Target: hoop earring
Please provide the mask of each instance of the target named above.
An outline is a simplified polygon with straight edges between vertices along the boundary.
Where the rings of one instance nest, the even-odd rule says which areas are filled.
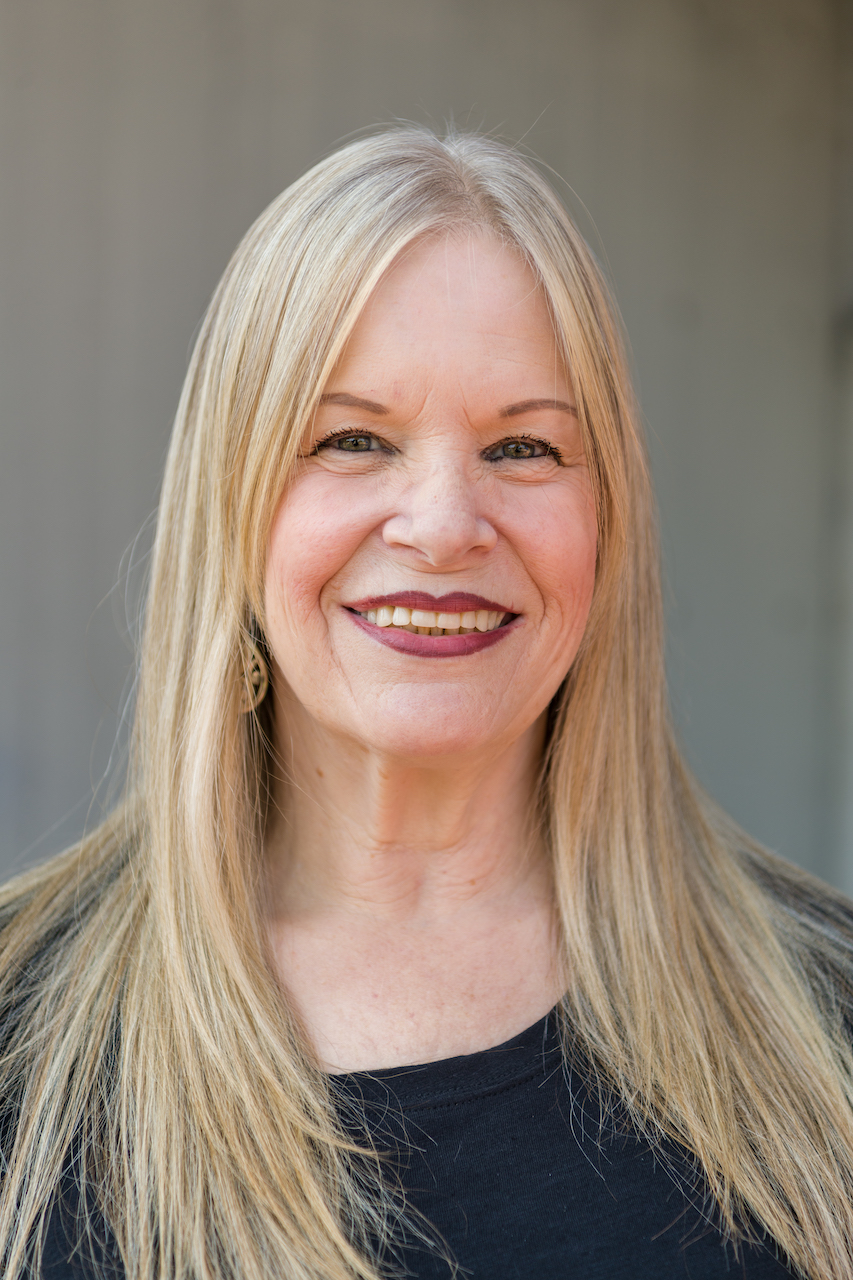
[[[241,711],[245,714],[256,710],[266,696],[269,686],[269,671],[266,663],[257,645],[252,645],[249,651],[249,660],[244,673],[244,682],[241,694]]]

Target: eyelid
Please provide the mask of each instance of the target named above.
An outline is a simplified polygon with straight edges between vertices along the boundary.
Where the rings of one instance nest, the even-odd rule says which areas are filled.
[[[519,441],[540,445],[545,451],[544,456],[550,456],[560,465],[564,465],[560,450],[553,444],[547,440],[535,436],[529,433],[514,433],[504,437],[490,445],[482,451],[483,457],[507,444]]]
[[[349,427],[351,428],[341,428],[333,431],[314,442],[311,448],[309,456],[317,454],[322,447],[337,440],[352,437],[368,437],[377,441],[384,452],[392,452],[393,448],[374,431]]]
[[[389,453],[396,452],[395,448],[386,441],[375,431],[350,427],[344,427],[332,431],[315,442],[311,448],[309,456],[315,455],[325,446],[331,444],[336,440],[351,437],[364,437],[374,439],[380,446],[380,450]],[[560,466],[564,465],[563,458],[559,449],[549,441],[528,433],[512,433],[494,442],[481,451],[481,456],[488,458],[489,454],[507,444],[520,441],[538,445],[544,450],[543,456],[552,457]]]

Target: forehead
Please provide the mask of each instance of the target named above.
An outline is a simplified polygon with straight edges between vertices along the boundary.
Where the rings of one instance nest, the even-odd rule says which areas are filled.
[[[413,368],[466,377],[548,377],[552,382],[558,374],[554,331],[545,293],[522,256],[489,232],[471,232],[425,237],[404,250],[387,270],[358,318],[327,390],[336,390],[341,380],[355,375],[384,380]]]
[[[411,312],[424,317],[434,308],[476,319],[480,312],[513,312],[517,316],[543,308],[546,325],[550,330],[550,318],[544,296],[533,272],[519,253],[489,231],[470,230],[465,232],[456,231],[420,238],[403,250],[386,271],[367,303],[358,323],[393,313],[397,319]]]

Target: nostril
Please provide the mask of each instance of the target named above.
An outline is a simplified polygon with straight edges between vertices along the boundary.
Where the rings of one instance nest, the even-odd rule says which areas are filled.
[[[439,501],[434,493],[429,496],[421,495],[421,500],[387,520],[383,528],[383,538],[388,545],[400,545],[412,547],[434,564],[457,560],[472,551],[488,549],[495,545],[497,536],[490,522],[481,515],[468,503]]]

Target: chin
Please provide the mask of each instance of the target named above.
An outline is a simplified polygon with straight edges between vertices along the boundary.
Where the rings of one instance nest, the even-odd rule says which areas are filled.
[[[491,747],[500,750],[514,737],[511,720],[501,703],[492,706],[485,698],[467,699],[456,696],[436,703],[435,699],[410,697],[394,698],[394,706],[383,705],[379,698],[373,699],[369,712],[348,726],[349,733],[369,750],[394,756],[426,760],[481,752]]]
[[[396,726],[387,726],[373,736],[372,740],[377,749],[400,755],[430,758],[463,754],[478,751],[499,743],[496,733],[475,726],[451,727],[414,726],[407,724]]]

